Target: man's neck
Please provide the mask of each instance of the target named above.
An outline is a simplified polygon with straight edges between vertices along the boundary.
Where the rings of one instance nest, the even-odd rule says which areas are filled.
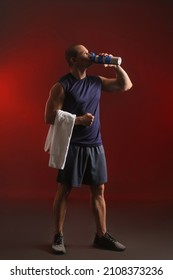
[[[71,70],[71,74],[77,79],[80,80],[85,78],[86,76],[86,69],[82,70],[80,69],[76,69],[72,68]]]

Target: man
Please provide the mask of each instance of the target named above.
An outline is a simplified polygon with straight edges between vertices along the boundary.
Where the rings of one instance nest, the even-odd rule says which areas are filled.
[[[106,161],[100,133],[100,126],[99,105],[101,90],[110,92],[119,91],[127,91],[133,86],[126,72],[120,66],[110,65],[114,68],[115,74],[115,78],[107,78],[99,76],[89,76],[86,74],[87,68],[91,66],[90,54],[84,45],[72,45],[66,50],[65,55],[68,64],[70,68],[70,73],[62,77],[52,88],[46,104],[45,115],[45,120],[47,124],[54,124],[57,110],[62,110],[76,115],[75,123],[68,152],[64,169],[58,171],[58,175],[57,180],[59,184],[53,207],[55,223],[55,233],[52,245],[53,252],[59,254],[64,254],[66,251],[64,244],[63,229],[67,206],[67,199],[71,191],[72,187],[78,187],[84,184],[90,185],[92,210],[94,214],[96,226],[96,233],[93,244],[95,247],[112,250],[119,251],[125,250],[125,246],[117,241],[107,232],[106,219],[106,206],[104,196],[104,185],[107,181]]]

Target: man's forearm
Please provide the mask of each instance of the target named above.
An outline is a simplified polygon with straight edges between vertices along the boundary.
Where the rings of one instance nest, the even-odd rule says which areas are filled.
[[[81,116],[77,116],[75,120],[75,125],[91,126],[94,120],[94,117],[91,113],[87,113]]]

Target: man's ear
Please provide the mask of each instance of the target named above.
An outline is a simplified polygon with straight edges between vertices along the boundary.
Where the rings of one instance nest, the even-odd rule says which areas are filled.
[[[73,65],[76,61],[76,58],[74,57],[71,58],[71,62]]]

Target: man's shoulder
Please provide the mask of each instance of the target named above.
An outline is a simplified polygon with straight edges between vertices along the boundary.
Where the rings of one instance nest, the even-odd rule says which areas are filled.
[[[94,75],[91,75],[87,76],[88,80],[96,83],[101,83],[101,78],[98,76]]]
[[[59,78],[59,82],[62,82],[66,80],[70,79],[71,76],[70,73],[68,73],[64,75]]]

